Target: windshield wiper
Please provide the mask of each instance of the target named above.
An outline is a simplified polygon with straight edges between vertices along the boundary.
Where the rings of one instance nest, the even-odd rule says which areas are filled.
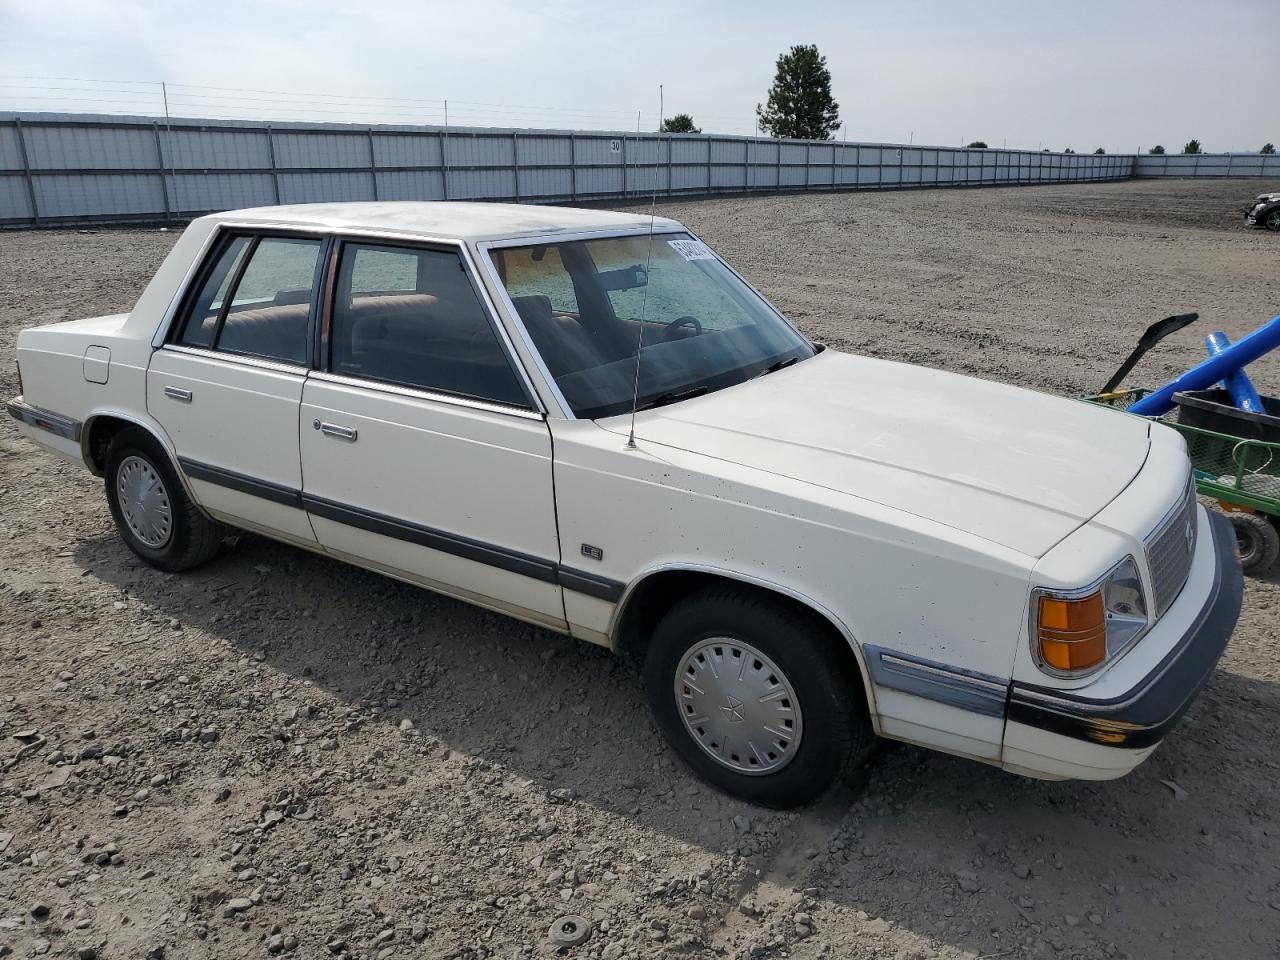
[[[709,390],[708,386],[704,385],[681,391],[672,391],[663,393],[639,406],[637,409],[644,410],[660,407],[706,394]]]
[[[763,376],[772,373],[790,366],[797,362],[800,358],[796,355],[789,358],[775,362],[764,369],[757,377]]]

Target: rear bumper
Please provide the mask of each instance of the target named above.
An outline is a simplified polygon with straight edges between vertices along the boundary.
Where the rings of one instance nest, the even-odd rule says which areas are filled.
[[[1215,557],[1214,576],[1203,604],[1190,627],[1166,656],[1137,684],[1118,698],[1096,699],[1074,692],[1015,682],[1011,685],[1007,713],[1005,765],[1020,772],[1053,777],[1084,777],[1099,779],[1122,776],[1144,759],[1174,727],[1210,677],[1237,622],[1242,600],[1243,576],[1235,554],[1235,537],[1228,519],[1211,511],[1208,516]],[[1037,760],[1051,757],[1056,761],[1046,764]]]
[[[6,407],[8,413],[13,419],[32,427],[51,433],[58,437],[79,442],[82,426],[80,421],[27,403],[21,395],[7,402]]]

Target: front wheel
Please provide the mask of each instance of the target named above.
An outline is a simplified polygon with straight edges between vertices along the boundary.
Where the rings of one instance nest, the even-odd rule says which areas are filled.
[[[1280,555],[1280,532],[1265,515],[1233,512],[1228,515],[1234,529],[1242,568],[1247,575],[1264,575],[1274,564]]]
[[[153,438],[142,430],[131,428],[122,431],[111,440],[105,459],[106,494],[111,514],[126,545],[148,564],[169,572],[186,570],[211,558],[218,550],[224,531],[220,525],[206,517],[188,497],[167,454]]]
[[[665,739],[704,780],[746,801],[777,808],[799,807],[821,795],[869,753],[874,741],[859,680],[814,618],[765,595],[732,587],[703,590],[676,604],[658,624],[646,654],[645,681],[651,708]]]
[[[1265,226],[1272,231],[1280,232],[1280,206],[1269,213],[1265,220]]]

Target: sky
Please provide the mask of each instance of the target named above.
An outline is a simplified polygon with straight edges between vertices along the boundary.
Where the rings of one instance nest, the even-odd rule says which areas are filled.
[[[173,116],[405,123],[442,123],[447,99],[450,124],[631,130],[657,127],[661,84],[664,113],[688,112],[705,132],[753,134],[756,104],[765,100],[778,55],[794,44],[816,44],[828,62],[847,140],[957,145],[980,139],[992,146],[1131,152],[1160,142],[1172,152],[1194,136],[1209,151],[1256,151],[1267,141],[1280,142],[1280,83],[1274,72],[1280,27],[1280,0],[895,0],[831,2],[528,0],[376,0],[364,3],[299,0],[0,0],[0,110],[163,114],[162,80]]]

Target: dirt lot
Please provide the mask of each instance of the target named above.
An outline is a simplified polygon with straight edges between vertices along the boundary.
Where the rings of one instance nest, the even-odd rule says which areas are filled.
[[[595,930],[570,956],[863,958],[1126,957],[1275,958],[1280,952],[1280,672],[1276,665],[1280,581],[1248,583],[1244,618],[1213,681],[1179,729],[1146,765],[1121,782],[1045,784],[907,747],[886,748],[842,793],[801,814],[768,813],[724,798],[698,783],[657,740],[634,669],[603,652],[313,555],[248,536],[192,575],[168,576],[140,565],[114,535],[98,480],[36,452],[6,421],[0,427],[0,956],[161,957],[549,957],[551,921],[570,912],[588,917]],[[1098,387],[1148,321],[1197,308],[1207,319],[1160,348],[1134,379],[1154,382],[1198,359],[1209,328],[1238,336],[1280,309],[1280,237],[1242,230],[1243,202],[1268,183],[1182,182],[716,200],[662,205],[717,246],[809,333],[839,348],[939,366],[1074,396]],[[175,236],[152,229],[0,234],[0,357],[11,357],[20,326],[128,309]],[[1280,392],[1280,357],[1252,368],[1263,391]],[[0,362],[0,395],[17,392],[12,365]]]

